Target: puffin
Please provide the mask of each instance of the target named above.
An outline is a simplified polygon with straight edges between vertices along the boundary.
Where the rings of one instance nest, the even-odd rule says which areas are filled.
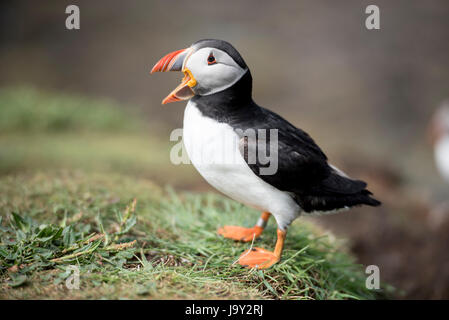
[[[277,223],[277,240],[273,251],[253,246],[243,252],[237,261],[243,267],[261,269],[267,269],[280,261],[289,225],[301,215],[335,213],[358,205],[379,206],[380,202],[373,197],[365,182],[351,178],[329,162],[326,155],[309,135],[272,111],[256,104],[252,97],[252,78],[250,70],[239,52],[228,42],[215,39],[204,39],[193,43],[190,47],[172,52],[162,57],[152,68],[151,73],[159,72],[180,71],[184,74],[182,81],[161,103],[165,104],[188,99],[184,112],[183,127],[183,144],[192,164],[204,179],[217,190],[234,200],[261,211],[261,216],[253,227],[225,226],[218,228],[218,235],[237,241],[250,242],[261,235],[272,215]]]
[[[436,166],[439,172],[443,179],[449,183],[449,99],[448,101],[443,102],[439,108],[435,112],[431,121],[430,126],[430,139],[434,149],[434,155]]]

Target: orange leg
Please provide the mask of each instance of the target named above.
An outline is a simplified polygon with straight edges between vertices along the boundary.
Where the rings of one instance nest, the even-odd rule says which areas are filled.
[[[257,223],[254,227],[250,228],[246,228],[238,226],[225,226],[217,230],[218,234],[223,236],[227,238],[239,241],[247,242],[251,241],[259,236],[260,236],[266,225],[271,214],[268,212],[263,212]]]
[[[285,239],[286,237],[286,232],[279,229],[277,231],[277,240],[274,252],[269,251],[261,248],[252,248],[244,252],[240,257],[238,261],[240,265],[250,268],[265,269],[270,267],[279,261],[281,257]]]

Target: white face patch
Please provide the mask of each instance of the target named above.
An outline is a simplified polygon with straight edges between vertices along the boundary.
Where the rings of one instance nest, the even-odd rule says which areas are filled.
[[[242,68],[224,51],[214,48],[205,47],[195,52],[189,56],[183,67],[189,69],[198,84],[193,88],[195,92],[200,95],[208,95],[225,90],[237,82],[248,70]],[[215,63],[211,64],[208,63],[208,58],[212,55],[215,59]]]

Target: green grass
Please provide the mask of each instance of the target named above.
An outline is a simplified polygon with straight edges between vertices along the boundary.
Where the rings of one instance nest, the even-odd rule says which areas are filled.
[[[153,298],[174,299],[178,298],[199,299],[221,298],[278,299],[371,299],[376,297],[376,293],[365,288],[365,277],[361,269],[345,251],[342,243],[334,240],[304,221],[298,221],[290,228],[282,261],[267,271],[247,270],[233,263],[250,244],[234,242],[220,237],[216,234],[217,227],[227,224],[252,226],[260,213],[214,194],[178,194],[170,190],[161,190],[149,181],[116,175],[86,175],[79,173],[62,172],[56,175],[37,174],[29,176],[7,176],[0,179],[1,231],[0,298]],[[68,265],[79,265],[81,272],[81,290],[67,290],[64,279],[70,274],[64,268]],[[273,248],[275,240],[275,227],[272,221],[260,240],[256,240],[257,246]],[[135,241],[133,246],[120,251],[113,245]],[[126,209],[135,197],[138,205],[126,217]],[[106,236],[91,242],[86,240],[99,233]]]
[[[0,89],[0,133],[25,132],[29,133],[44,132],[60,132],[87,131],[135,131],[140,129],[145,125],[135,114],[136,107],[124,108],[111,100],[105,98],[101,99],[91,99],[77,95],[72,95],[41,91],[31,87],[9,87]],[[129,115],[134,110],[133,116]],[[127,114],[124,110],[128,110]]]
[[[33,172],[37,169],[49,171],[68,168],[92,172],[119,172],[130,175],[144,176],[165,184],[184,187],[189,187],[198,182],[199,175],[189,166],[176,166],[176,175],[172,174],[174,167],[169,161],[169,151],[174,142],[170,142],[168,136],[162,137],[145,125],[142,120],[144,117],[138,116],[136,107],[124,108],[106,99],[89,99],[81,96],[46,92],[26,87],[0,89],[0,175],[25,172]]]
[[[176,166],[169,163],[169,155],[171,143],[167,140],[156,138],[146,133],[117,133],[93,132],[91,133],[65,133],[51,134],[47,133],[25,134],[13,133],[15,134],[0,135],[0,174],[6,174],[26,172],[32,172],[37,169],[49,171],[68,168],[81,170],[89,172],[118,172],[130,175],[147,177],[161,183],[184,187],[194,185],[199,179],[199,174],[190,166],[182,165]]]

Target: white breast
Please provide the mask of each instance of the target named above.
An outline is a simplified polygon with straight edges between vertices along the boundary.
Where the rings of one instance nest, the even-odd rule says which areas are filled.
[[[300,208],[290,195],[286,192],[281,191],[260,179],[249,167],[239,152],[238,145],[239,138],[231,126],[203,116],[196,106],[194,102],[189,101],[185,110],[184,119],[183,141],[192,164],[211,185],[221,192],[235,200],[263,211],[271,212],[278,222],[279,227],[284,228],[300,214]]]
[[[439,140],[435,146],[435,158],[437,167],[443,177],[449,182],[449,135],[447,135],[439,139]]]

